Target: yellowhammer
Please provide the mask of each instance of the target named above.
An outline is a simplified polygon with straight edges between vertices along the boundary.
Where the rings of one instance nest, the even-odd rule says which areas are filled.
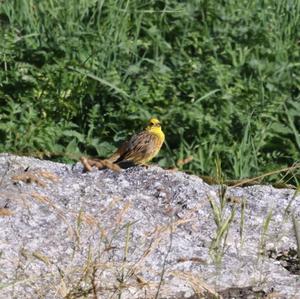
[[[165,136],[161,128],[159,120],[155,118],[151,118],[145,130],[131,137],[129,141],[124,142],[118,150],[110,157],[107,160],[113,163],[130,162],[137,164],[145,164],[157,155],[165,139]]]

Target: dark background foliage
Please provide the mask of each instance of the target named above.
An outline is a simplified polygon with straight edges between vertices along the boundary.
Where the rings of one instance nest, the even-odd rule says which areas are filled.
[[[157,160],[163,167],[174,167],[178,160],[192,156],[194,161],[179,167],[197,174],[214,174],[216,160],[221,161],[224,173],[231,178],[244,178],[289,165],[300,159],[300,50],[300,2],[289,0],[234,0],[224,1],[210,0],[169,1],[113,0],[25,0],[3,0],[0,7],[0,121],[0,150],[33,155],[64,161],[77,160],[81,154],[104,157],[111,153],[117,145],[131,134],[142,129],[149,117],[156,116],[162,121],[167,141]]]

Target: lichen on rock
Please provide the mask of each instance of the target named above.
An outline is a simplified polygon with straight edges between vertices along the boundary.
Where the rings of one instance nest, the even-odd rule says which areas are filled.
[[[246,296],[276,294],[282,298],[295,298],[300,295],[299,273],[290,273],[276,256],[297,248],[290,212],[300,217],[300,197],[292,190],[274,188],[270,186],[255,186],[243,188],[227,188],[226,197],[236,199],[221,207],[218,186],[209,186],[198,177],[179,172],[164,170],[154,165],[148,168],[134,167],[117,172],[107,169],[83,173],[82,164],[68,165],[26,157],[0,154],[0,182],[1,186],[0,207],[0,298],[117,298],[121,293],[121,298],[193,298],[197,295],[210,297],[219,294],[228,299],[237,289]]]

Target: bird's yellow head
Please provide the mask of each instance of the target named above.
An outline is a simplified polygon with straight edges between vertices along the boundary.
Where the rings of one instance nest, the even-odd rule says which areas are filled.
[[[151,118],[148,123],[148,126],[146,128],[147,131],[157,130],[161,130],[161,126],[160,121],[156,118]]]
[[[163,131],[161,130],[161,126],[160,121],[156,118],[151,118],[148,123],[148,126],[146,127],[146,131],[150,132],[156,135],[162,140],[164,140],[165,137]]]
[[[151,118],[148,122],[148,126],[151,127],[160,127],[160,121],[156,118]]]

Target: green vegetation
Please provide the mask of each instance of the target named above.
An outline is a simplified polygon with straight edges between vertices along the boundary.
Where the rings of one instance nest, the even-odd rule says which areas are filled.
[[[105,157],[125,138],[145,125],[145,121],[153,115],[161,119],[166,134],[167,144],[158,157],[160,165],[166,167],[175,166],[178,160],[193,156],[193,161],[179,167],[197,174],[214,174],[215,160],[222,160],[222,169],[228,178],[245,178],[290,165],[300,160],[300,50],[300,2],[291,0],[231,0],[227,1],[207,0],[170,1],[148,0],[72,0],[68,1],[52,0],[12,0],[0,2],[0,139],[1,143],[0,150],[67,161],[77,160],[80,154]]]

